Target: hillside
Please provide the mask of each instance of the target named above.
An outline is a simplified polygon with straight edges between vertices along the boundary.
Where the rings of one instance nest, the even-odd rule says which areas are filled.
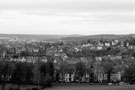
[[[0,39],[6,40],[7,39],[12,39],[25,40],[29,41],[33,40],[40,41],[57,41],[63,38],[70,37],[77,37],[82,35],[53,35],[49,34],[51,35],[47,34],[43,35],[42,33],[42,35],[32,34],[0,34]]]
[[[106,40],[119,39],[123,39],[131,36],[135,36],[134,34],[128,34],[122,35],[108,34],[103,34],[99,35],[91,35],[87,36],[75,37],[70,37],[62,38],[63,41],[75,41],[88,40],[88,39],[91,40],[98,40],[102,39]]]
[[[103,39],[107,40],[118,39],[122,38],[123,40],[124,36],[126,38],[131,36],[135,36],[134,34],[117,35],[112,34],[108,34],[94,35],[88,35],[90,36],[83,35],[79,35],[75,34],[71,35],[51,35],[47,34],[43,35],[25,34],[0,34],[0,40],[8,40],[6,39],[11,40],[9,39],[16,40],[14,39],[18,40],[22,40],[29,41],[33,40],[38,41],[60,41],[58,40],[65,41],[74,41],[89,40],[87,39],[94,40],[98,40]]]

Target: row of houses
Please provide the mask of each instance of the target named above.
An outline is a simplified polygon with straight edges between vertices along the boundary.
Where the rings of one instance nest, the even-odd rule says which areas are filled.
[[[93,72],[93,76],[90,75],[92,74],[90,72],[92,71],[86,70],[82,78],[80,79],[81,78],[76,78],[76,74],[75,74],[74,70],[70,72],[66,71],[68,72],[65,71],[64,73],[58,72],[56,72],[60,74],[58,74],[59,80],[56,81],[72,82],[80,82],[78,81],[85,82],[89,82],[91,81],[91,77],[92,77],[93,77],[94,81],[103,82],[101,81],[107,80],[107,75],[106,73],[94,70]],[[67,59],[63,60],[62,58],[57,56],[53,61],[55,70],[60,70],[60,68],[64,68],[65,67],[60,67],[62,63],[70,64],[71,65],[70,67],[71,69],[75,67],[73,66],[78,62],[82,62],[86,65],[89,65],[90,64],[87,60],[86,58],[82,58],[78,59],[78,58]],[[44,56],[39,58],[40,57],[27,56],[29,57],[27,57],[11,58],[7,60],[14,61],[27,62],[30,63],[28,62],[36,63],[40,58],[40,61],[45,62],[47,62],[47,57]],[[122,74],[119,72],[115,72],[117,73],[113,73],[111,76],[111,80],[114,81],[120,81],[121,79]],[[97,60],[102,60],[102,58],[101,57],[97,57]],[[92,58],[88,58],[91,59],[92,61]],[[119,59],[121,58],[119,57],[118,57]]]
[[[91,74],[85,73],[81,79],[80,78],[76,78],[74,73],[70,74],[71,73],[65,73],[63,77],[61,76],[63,75],[59,74],[59,79],[56,81],[63,82],[85,82],[83,83],[94,82],[92,81],[97,82],[103,83],[101,82],[106,81],[107,81],[107,74],[101,73],[94,73],[93,79],[90,75]],[[116,82],[121,81],[121,74],[119,71],[118,73],[112,74],[111,75],[111,80],[112,82]]]

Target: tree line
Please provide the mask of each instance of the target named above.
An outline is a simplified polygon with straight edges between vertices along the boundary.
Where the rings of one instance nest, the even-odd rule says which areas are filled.
[[[9,83],[16,84],[18,89],[20,88],[20,85],[36,85],[44,87],[49,87],[53,81],[53,77],[54,69],[53,63],[49,61],[45,63],[43,62],[35,63],[19,62],[4,61],[0,61],[0,83],[2,86],[2,90],[4,90],[5,87],[7,83]]]
[[[75,79],[78,79],[80,83],[82,78],[86,70],[88,69],[88,73],[90,76],[89,82],[94,82],[94,71],[99,69],[103,70],[106,75],[107,73],[107,81],[108,83],[111,82],[111,74],[112,74],[119,71],[123,71],[122,81],[124,81],[130,83],[135,83],[135,61],[134,59],[130,60],[123,60],[125,64],[122,65],[122,63],[118,61],[120,60],[114,61],[112,61],[108,59],[109,60],[103,60],[99,63],[97,62],[89,64],[89,67],[86,67],[85,63],[79,62],[74,65],[66,64],[62,63],[61,66],[60,70],[58,71],[54,68],[54,64],[52,61],[42,62],[31,63],[25,62],[4,61],[0,61],[0,83],[2,87],[2,90],[4,90],[5,87],[7,83],[17,84],[19,90],[21,84],[22,85],[35,85],[44,87],[48,87],[52,85],[53,82],[58,81],[59,81],[59,75],[58,78],[56,73],[60,73],[64,75],[65,73],[69,73],[70,74],[75,73]],[[56,76],[54,75],[55,73],[56,75]]]

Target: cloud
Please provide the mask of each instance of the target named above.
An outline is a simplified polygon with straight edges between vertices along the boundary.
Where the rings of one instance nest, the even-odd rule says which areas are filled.
[[[0,27],[1,31],[0,32],[11,33],[38,33],[43,34],[43,33],[64,34],[71,34],[75,33],[82,34],[87,34],[108,33],[123,33],[134,32],[135,26],[134,27],[135,21],[135,2],[132,0],[1,0],[0,3]],[[126,30],[124,31],[121,30]]]
[[[0,1],[0,8],[3,9],[36,9],[49,10],[64,11],[62,12],[67,11],[96,11],[94,10],[101,11],[110,10],[114,11],[112,10],[124,11],[128,11],[135,7],[133,7],[135,4],[135,2],[132,0],[4,0]]]

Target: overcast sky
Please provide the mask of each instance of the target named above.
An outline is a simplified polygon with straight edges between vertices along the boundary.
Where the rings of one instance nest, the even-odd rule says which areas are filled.
[[[100,34],[125,34],[134,33],[135,35],[135,0],[0,0],[0,33],[4,33],[8,34],[12,33],[17,34],[83,34],[87,35]]]

